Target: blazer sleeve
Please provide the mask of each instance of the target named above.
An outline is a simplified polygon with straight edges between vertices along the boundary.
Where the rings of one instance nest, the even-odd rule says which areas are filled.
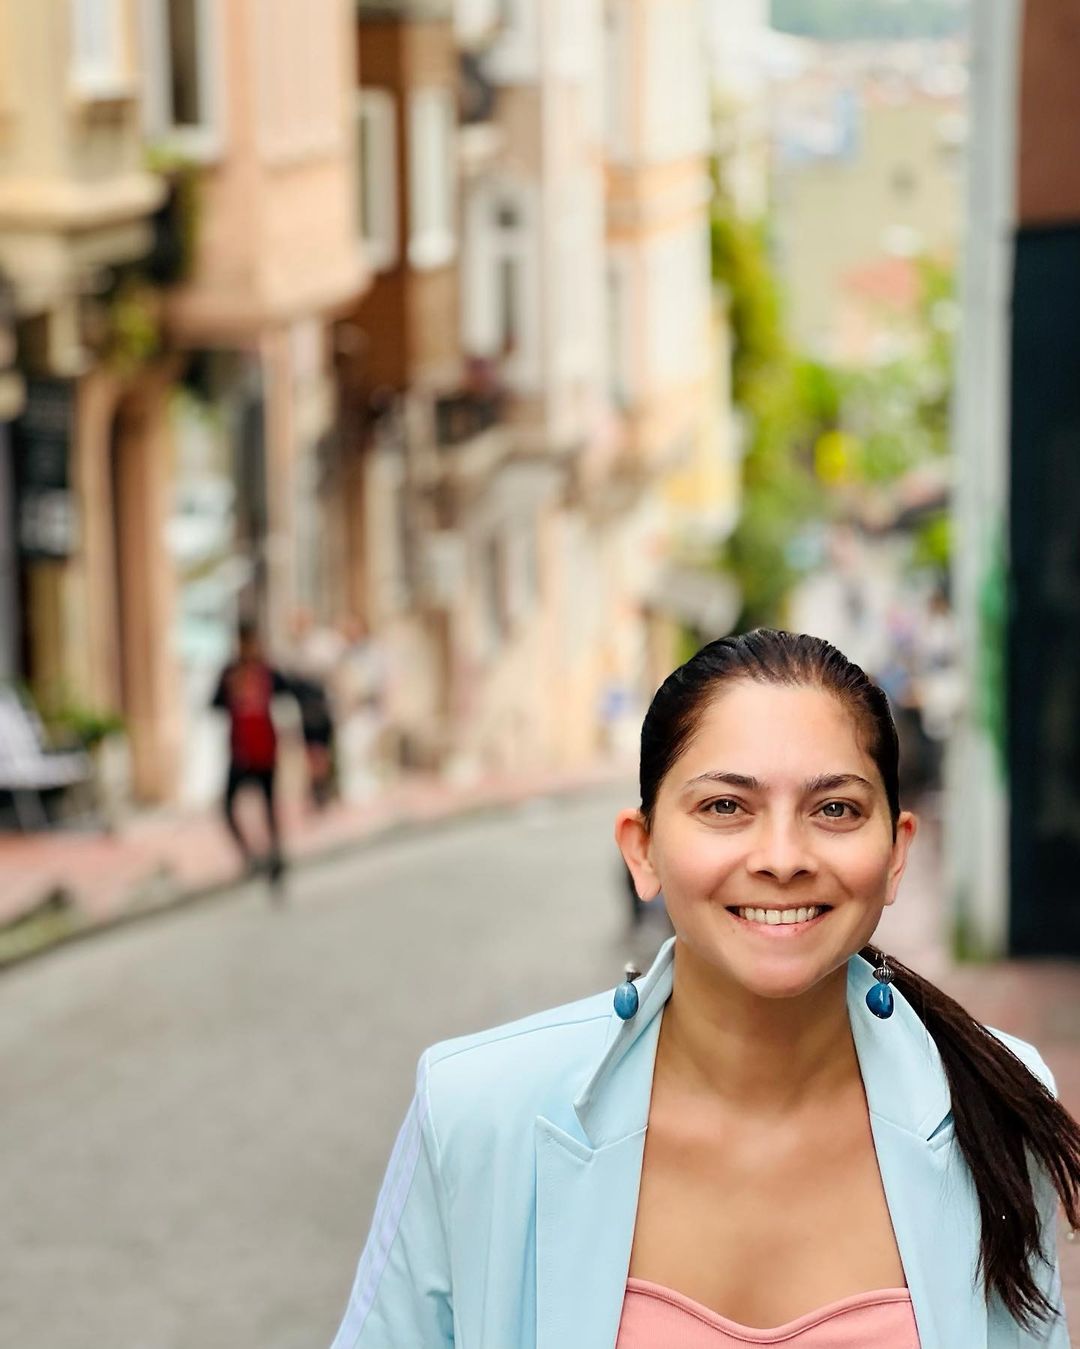
[[[431,1117],[425,1053],[417,1070],[416,1092],[400,1130],[383,1181],[367,1241],[362,1252],[346,1312],[331,1349],[446,1349],[454,1343],[450,1268],[445,1201],[439,1169],[439,1149]]]

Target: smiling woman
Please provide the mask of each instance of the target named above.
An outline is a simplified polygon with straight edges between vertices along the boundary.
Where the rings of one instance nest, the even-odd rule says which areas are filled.
[[[1053,1231],[1059,1199],[1072,1226],[1080,1225],[1080,1129],[1055,1099],[1051,1074],[1033,1046],[982,1026],[936,988],[869,945],[884,908],[895,901],[918,822],[899,802],[897,736],[884,694],[836,649],[816,638],[762,630],[709,644],[663,683],[642,726],[640,805],[617,816],[616,837],[642,900],[663,894],[675,933],[647,975],[604,995],[429,1050],[420,1061],[415,1102],[399,1137],[335,1349],[382,1345],[634,1349],[676,1342],[699,1349],[768,1344],[817,1349],[873,1344],[894,1349],[1068,1349]]]

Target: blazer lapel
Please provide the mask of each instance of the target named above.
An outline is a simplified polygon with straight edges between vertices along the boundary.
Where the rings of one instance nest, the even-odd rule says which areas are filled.
[[[849,961],[848,986],[849,1014],[865,1089],[880,1173],[919,1331],[922,1349],[985,1349],[987,1341],[987,1309],[981,1282],[976,1276],[980,1229],[979,1208],[970,1175],[955,1141],[947,1082],[935,1043],[911,1005],[894,989],[895,1009],[892,1018],[882,1023],[866,1010],[865,994],[873,982],[871,967],[858,956]]]
[[[671,992],[672,941],[667,942],[638,988],[640,1001],[638,1015],[624,1024],[613,1013],[608,1045],[601,1062],[573,1104],[581,1136],[569,1132],[541,1115],[536,1121],[536,1190],[537,1349],[610,1349],[616,1342],[632,1246],[654,1064],[663,1007]]]

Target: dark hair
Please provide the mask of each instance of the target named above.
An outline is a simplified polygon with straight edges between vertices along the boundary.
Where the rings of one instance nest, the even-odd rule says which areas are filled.
[[[1062,1202],[1071,1227],[1080,1227],[1080,1127],[1027,1066],[953,999],[889,955],[895,985],[919,1015],[936,1044],[948,1082],[956,1139],[971,1173],[981,1209],[980,1270],[988,1296],[995,1292],[1012,1317],[1027,1328],[1058,1313],[1039,1287],[1032,1269],[1054,1237],[1042,1229],[1028,1161],[1047,1175]],[[657,795],[668,772],[696,735],[703,713],[729,683],[743,681],[822,689],[842,702],[856,721],[858,732],[882,779],[895,835],[900,808],[898,736],[885,693],[830,643],[815,637],[765,629],[710,642],[665,680],[652,700],[642,726],[640,766],[641,810],[647,827],[652,827]],[[880,953],[868,946],[859,954],[876,964]]]

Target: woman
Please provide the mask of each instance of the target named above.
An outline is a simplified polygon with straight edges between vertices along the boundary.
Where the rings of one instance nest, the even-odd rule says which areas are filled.
[[[609,993],[426,1051],[419,1066],[415,1099],[397,1141],[335,1349],[417,1349],[458,1344],[473,1349],[711,1349],[782,1343],[785,1349],[1068,1349],[1054,1241],[1059,1197],[1072,1226],[1079,1225],[1080,1129],[1054,1098],[1050,1072],[1031,1045],[980,1026],[941,992],[867,944],[901,880],[917,821],[898,804],[897,737],[884,694],[823,640],[762,630],[709,644],[661,685],[642,725],[639,809],[619,814],[615,836],[643,900],[663,892],[675,933],[645,977]]]

